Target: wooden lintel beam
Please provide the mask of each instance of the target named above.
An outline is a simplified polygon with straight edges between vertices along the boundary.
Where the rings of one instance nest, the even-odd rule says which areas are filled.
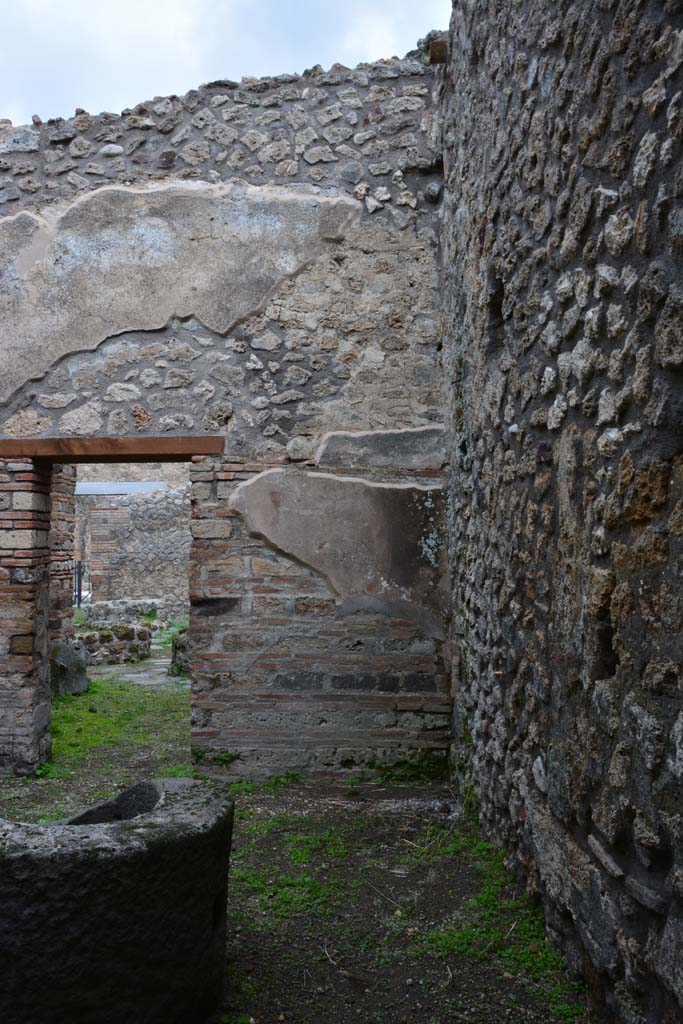
[[[194,456],[224,454],[225,438],[217,436],[179,437],[163,437],[131,438],[53,438],[0,440],[0,458],[28,458],[68,464],[87,463],[168,462],[187,462]]]

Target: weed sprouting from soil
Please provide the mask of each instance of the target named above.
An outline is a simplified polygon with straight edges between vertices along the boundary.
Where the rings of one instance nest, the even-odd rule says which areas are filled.
[[[189,619],[186,617],[170,623],[167,627],[157,630],[154,638],[155,646],[166,648],[172,647],[173,641],[176,635],[189,626]]]

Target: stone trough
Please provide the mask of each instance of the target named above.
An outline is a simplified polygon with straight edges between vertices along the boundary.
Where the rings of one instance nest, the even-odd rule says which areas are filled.
[[[208,1024],[220,1007],[224,986],[227,883],[234,806],[215,785],[190,780],[168,779],[139,783],[116,797],[65,821],[31,825],[0,820],[0,1019],[5,1024],[129,1024]]]

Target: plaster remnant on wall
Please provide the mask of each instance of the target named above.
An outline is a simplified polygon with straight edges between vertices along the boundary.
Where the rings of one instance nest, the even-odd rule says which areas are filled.
[[[417,427],[443,418],[438,340],[431,328],[435,303],[434,258],[429,240],[408,230],[390,235],[375,221],[357,226],[344,242],[325,249],[294,278],[287,278],[272,292],[263,312],[247,318],[224,337],[194,319],[172,320],[160,331],[128,331],[103,341],[94,352],[78,352],[56,361],[37,385],[26,384],[0,411],[0,434],[13,437],[81,435],[156,435],[172,431],[222,433],[231,452],[258,457],[284,451],[292,458],[312,459],[321,438],[332,428]],[[407,445],[426,447],[429,431],[406,438],[399,447],[408,459]]]
[[[174,317],[196,316],[211,329],[224,334],[239,320],[258,311],[276,287],[317,257],[326,244],[337,245],[359,219],[359,205],[344,195],[331,197],[312,187],[278,187],[172,181],[161,185],[134,188],[106,187],[38,215],[26,211],[0,221],[0,402],[6,401],[25,380],[28,365],[33,379],[39,379],[54,361],[70,353],[92,349],[108,337],[125,331],[159,329]]]
[[[432,535],[442,523],[442,486],[425,486],[412,483],[391,483],[291,469],[271,469],[238,486],[230,499],[230,508],[243,516],[250,532],[264,538],[268,544],[310,567],[325,578],[333,593],[342,601],[349,601],[358,608],[367,597],[375,610],[385,604],[390,615],[400,606],[411,620],[428,610],[436,627],[443,631],[443,596],[445,553],[435,545],[426,557],[421,538]],[[434,554],[438,549],[440,557],[435,565]]]
[[[448,462],[445,427],[438,425],[427,425],[423,427],[392,430],[358,431],[335,431],[325,435],[315,457],[316,465],[323,466],[373,467],[377,468],[396,467],[419,470],[439,470]]]
[[[192,465],[192,552],[191,556],[193,745],[205,752],[240,751],[239,770],[247,776],[293,768],[312,771],[446,756],[449,703],[443,644],[445,593],[434,612],[388,594],[392,577],[377,576],[376,592],[335,600],[321,575],[248,534],[243,517],[227,508],[230,492],[261,470],[287,461],[311,461],[326,432],[418,428],[443,421],[437,249],[442,172],[436,74],[419,52],[405,60],[235,83],[218,82],[122,112],[54,121],[11,137],[0,122],[0,218],[2,294],[12,314],[1,323],[0,436],[18,438],[70,436],[127,437],[221,434],[229,456]],[[31,727],[4,752],[8,765],[43,759],[49,747],[48,722],[35,726],[45,701],[18,650],[15,671],[31,701]],[[424,579],[438,577],[428,553],[435,512],[416,508],[412,545]],[[439,470],[394,465],[356,468],[378,479],[436,483]]]

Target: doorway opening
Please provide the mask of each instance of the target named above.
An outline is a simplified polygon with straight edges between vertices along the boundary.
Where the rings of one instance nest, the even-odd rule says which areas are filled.
[[[78,465],[75,494],[73,610],[75,643],[93,670],[148,685],[163,685],[169,674],[189,678],[188,652],[189,638],[189,562],[191,542],[191,516],[189,467],[187,463],[115,463]]]
[[[189,463],[223,452],[224,437],[124,439],[51,439],[0,442],[3,499],[10,516],[0,534],[0,589],[5,590],[4,647],[0,656],[3,681],[0,741],[0,773],[7,775],[43,774],[47,779],[69,766],[52,760],[51,705],[57,703],[54,750],[77,757],[85,754],[90,736],[102,750],[121,725],[125,747],[126,729],[156,735],[171,720],[184,719],[185,761],[189,761],[190,677],[189,642],[189,568],[191,557]],[[80,692],[89,703],[89,713],[70,733]],[[111,785],[125,783],[116,766],[99,766]],[[142,765],[138,762],[129,766],[134,775],[154,774],[154,764]],[[175,759],[173,737],[158,736],[165,753]],[[166,757],[162,769],[182,771]],[[169,673],[175,643],[178,666]]]

